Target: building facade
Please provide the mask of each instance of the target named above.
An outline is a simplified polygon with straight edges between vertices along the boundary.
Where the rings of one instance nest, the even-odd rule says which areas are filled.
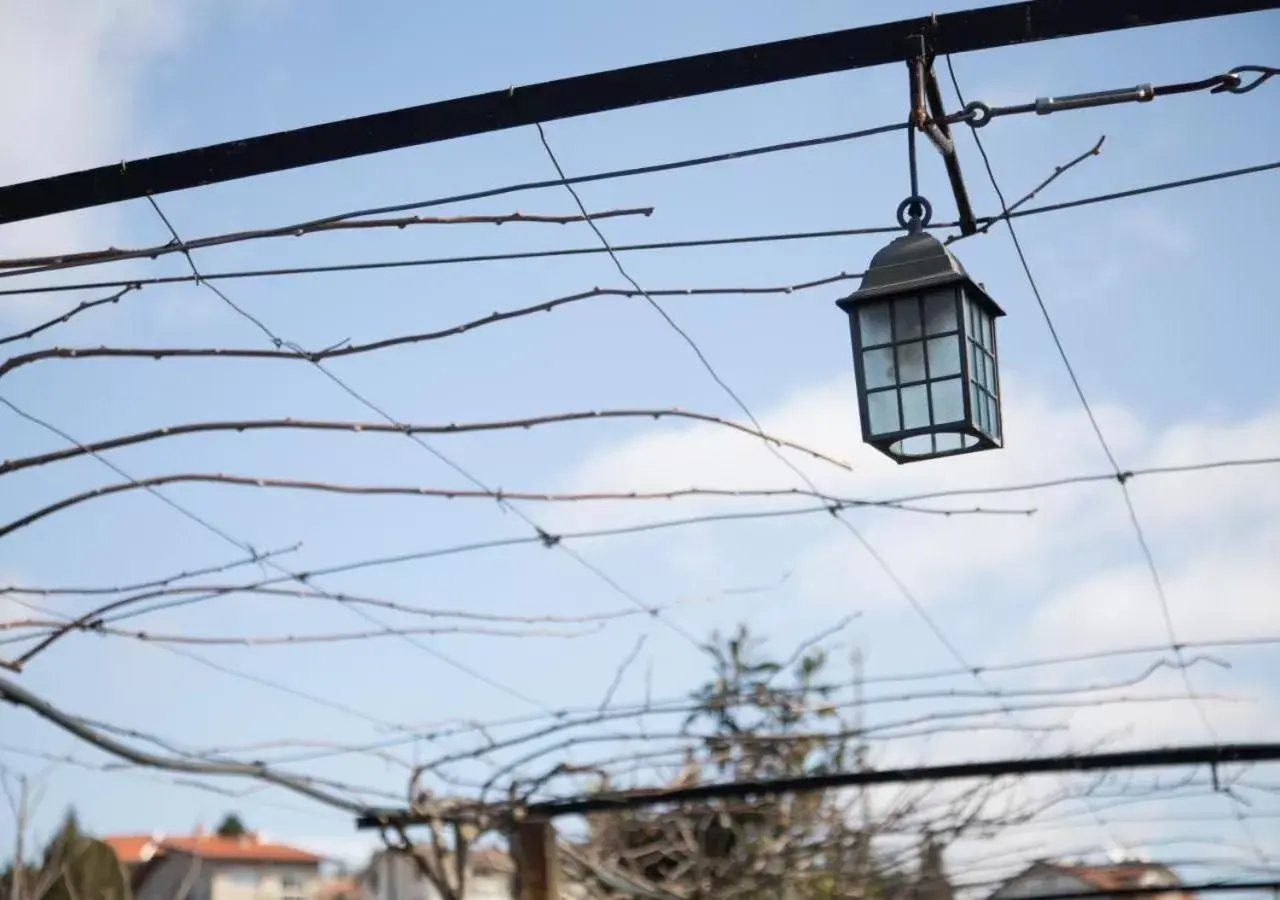
[[[187,837],[158,835],[130,835],[110,836],[104,839],[113,849],[130,875],[135,900],[315,900],[320,878],[321,857],[297,848],[267,842],[258,835],[250,833],[238,838],[224,838],[200,834]]]
[[[442,900],[432,883],[421,874],[416,863],[404,854],[378,851],[358,879],[362,900]],[[513,867],[507,854],[499,850],[484,848],[474,848],[467,854],[468,874],[464,900],[508,900],[512,897]]]
[[[1078,893],[1098,894],[1105,897],[1109,892],[1135,888],[1169,888],[1168,892],[1158,892],[1148,895],[1149,900],[1193,900],[1194,895],[1180,889],[1183,883],[1179,876],[1165,865],[1141,861],[1131,861],[1095,866],[1047,861],[1039,861],[1004,883],[990,896],[990,900],[1034,900],[1039,897]]]

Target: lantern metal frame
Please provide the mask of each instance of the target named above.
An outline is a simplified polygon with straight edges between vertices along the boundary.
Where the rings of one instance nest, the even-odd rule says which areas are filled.
[[[914,196],[902,202],[897,215],[908,231],[875,254],[857,291],[836,303],[849,316],[863,440],[900,464],[1000,448],[1004,445],[995,320],[1006,314],[940,241],[924,231],[931,211],[922,197]]]

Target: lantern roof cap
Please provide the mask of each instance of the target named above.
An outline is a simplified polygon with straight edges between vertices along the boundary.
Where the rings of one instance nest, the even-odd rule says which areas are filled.
[[[959,261],[943,244],[930,234],[918,230],[896,238],[873,256],[865,272],[859,289],[846,299],[838,302],[843,307],[857,305],[864,301],[899,294],[906,294],[925,289],[964,281],[991,306],[995,316],[1004,315],[1003,310],[989,297],[981,286],[972,281]]]

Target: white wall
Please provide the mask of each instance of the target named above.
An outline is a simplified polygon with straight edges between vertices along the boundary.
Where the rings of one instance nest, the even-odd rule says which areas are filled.
[[[379,853],[372,862],[370,874],[374,876],[372,880],[367,876],[361,879],[361,892],[364,900],[440,900],[440,896],[431,883],[420,874],[416,864],[402,854]],[[465,900],[510,900],[510,879],[507,874],[486,876],[471,875],[467,880]]]
[[[207,898],[189,898],[189,900],[296,900],[311,900],[319,879],[318,867],[277,864],[258,864],[219,862],[206,864],[213,869],[212,880],[212,895]],[[295,887],[285,888],[285,880],[291,877],[294,881]]]

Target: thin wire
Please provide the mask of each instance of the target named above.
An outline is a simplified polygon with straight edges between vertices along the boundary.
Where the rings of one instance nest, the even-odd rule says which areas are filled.
[[[293,572],[277,563],[274,559],[264,558],[247,542],[242,542],[212,523],[173,500],[152,486],[142,486],[145,490],[187,518],[226,542],[259,559],[263,565],[269,566],[279,572],[288,580],[296,581],[305,587],[314,586],[311,576]],[[137,479],[100,453],[89,449],[81,442],[64,430],[20,408],[0,394],[0,403],[22,418],[47,430],[79,448],[129,482],[140,483]],[[426,652],[498,690],[545,709],[545,705],[525,696],[514,689],[498,683],[407,635],[402,635],[403,639],[421,647]],[[364,610],[352,607],[353,611],[389,631],[391,627],[381,622]]]
[[[68,260],[0,273],[0,278],[145,257],[153,258],[169,253],[186,252],[196,246],[213,246],[266,237],[295,236],[338,224],[359,224],[346,221],[379,215],[416,210],[527,191],[670,171],[749,158],[761,155],[838,143],[885,134],[903,128],[908,128],[908,140],[914,145],[914,131],[909,124],[891,124],[857,131],[767,145],[719,154],[563,179],[523,183],[452,196],[346,212],[290,225],[208,237],[189,242],[176,241],[173,246],[129,251],[104,250],[90,259],[84,254],[73,254]],[[1158,85],[1150,89],[1150,96],[1155,97],[1209,90],[1213,93],[1248,93],[1275,75],[1278,69],[1264,66],[1243,66],[1228,72],[1195,81]],[[1003,107],[983,107],[985,124],[995,117],[1041,112],[1037,103]],[[966,109],[947,117],[946,121],[952,124],[975,121],[979,111]],[[1239,73],[1246,71],[1259,75],[1248,86],[1242,85]],[[1132,88],[1119,91],[1105,91],[1100,94],[1129,94],[1131,100],[1142,99]]]
[[[970,128],[971,132],[1002,210],[1006,216],[1004,220],[1020,263],[1058,354],[1098,442],[1113,470],[1122,494],[1130,522],[1155,591],[1170,646],[1180,663],[1184,662],[1163,580],[1128,487],[1127,478],[1102,430],[1069,357],[1031,269],[1012,220],[1007,216],[1008,206],[977,128]],[[1195,691],[1188,668],[1184,664],[1180,669],[1181,679],[1202,723],[1213,741],[1220,745],[1220,738],[1210,719],[1201,699]],[[1269,858],[1246,823],[1240,819],[1240,824],[1260,860],[1265,863]],[[951,82],[961,105],[965,103],[950,54],[946,54],[946,61]]]
[[[939,641],[960,665],[972,671],[973,667],[910,588],[884,557],[857,527],[842,515],[839,509],[833,508],[831,512],[834,519],[845,528],[889,579]],[[750,420],[757,430],[762,432],[763,428],[751,410],[736,392],[723,380],[697,344],[641,286],[626,270],[597,223],[587,220],[587,224],[594,232],[619,272],[650,304],[676,333],[688,344],[713,379]],[[820,492],[818,486],[794,463],[773,446],[765,441],[766,448],[814,492]],[[567,177],[548,141],[542,123],[535,123],[543,147],[562,180]],[[999,702],[999,692],[978,673],[972,676]],[[585,205],[574,188],[566,183],[567,188],[580,210],[585,210]],[[1025,730],[1005,704],[1000,703],[1013,723]]]
[[[711,514],[646,522],[630,525],[559,533],[556,537],[562,542],[634,535],[668,529],[726,522],[767,520],[819,514],[889,502],[899,502],[901,498],[891,501],[844,501],[799,508]],[[337,564],[303,573],[301,577],[308,579],[371,568],[417,562],[463,554],[545,543],[544,539],[535,535],[486,540]],[[943,497],[955,495],[1030,491],[1092,481],[1109,481],[1115,476],[1099,474],[1058,479],[1045,482],[983,488],[960,489],[922,494],[917,498]],[[1280,464],[1280,457],[1263,459],[1221,460],[1201,464],[1133,470],[1130,477],[1152,474],[1186,473],[1246,465]],[[171,600],[115,619],[121,619],[200,602],[228,594],[231,587],[177,600]],[[967,674],[994,670],[989,667],[963,665],[959,670],[915,677],[945,677],[949,674]],[[286,576],[266,579],[234,589],[260,589],[294,579]],[[343,595],[324,592],[321,596],[340,599]],[[1182,642],[1181,647],[1206,646],[1193,642]],[[890,676],[887,680],[901,680],[907,676]],[[1078,659],[1095,658],[1092,654]],[[1167,644],[1156,649],[1167,649]]]
[[[262,331],[277,349],[286,347],[311,363],[330,380],[350,396],[393,426],[403,430],[408,438],[479,489],[496,495],[496,503],[502,509],[513,513],[533,530],[548,548],[557,548],[629,602],[643,610],[699,649],[703,646],[694,636],[662,614],[657,608],[645,602],[598,566],[573,549],[565,546],[559,539],[542,527],[513,502],[504,498],[472,473],[407,427],[380,406],[352,387],[296,343],[285,341],[262,322],[229,299],[224,292],[201,277],[189,252],[184,252],[198,284],[211,290],[231,308]],[[455,660],[405,635],[401,636],[456,668],[493,685],[497,683]],[[181,238],[152,195],[148,200],[176,241],[180,243]],[[505,688],[505,692],[545,709],[550,708],[512,688]],[[352,608],[356,613],[385,628],[389,627],[362,609]],[[598,228],[588,215],[586,220],[594,228]]]
[[[202,273],[201,282],[235,279],[291,276],[443,265],[497,262],[599,254],[607,252],[601,247],[586,247],[496,254],[339,264],[320,266]],[[1009,215],[979,217],[976,221],[983,224],[1065,210],[1240,177],[1255,175],[1280,169],[1280,161],[1267,163],[1052,204],[1011,211]],[[897,225],[847,229],[839,229],[620,245],[611,247],[615,253],[684,249],[900,233],[901,228]],[[34,287],[0,290],[1,297],[95,289],[106,289],[195,282],[194,275],[125,280],[46,285]],[[930,230],[942,230],[959,226],[957,221],[932,223],[925,227]]]
[[[449,205],[528,191],[554,188],[569,184],[579,184],[659,173],[743,159],[780,152],[846,142],[889,133],[904,128],[904,124],[898,123],[813,138],[797,140],[688,159],[577,176],[573,178],[527,182],[432,199],[349,211],[290,225],[264,229],[257,233],[266,236],[292,234],[348,220]],[[180,241],[167,248],[113,256],[108,260],[71,261],[61,265],[4,272],[0,272],[0,279],[16,275],[116,261],[185,251],[189,244]],[[194,244],[215,239],[206,237],[189,243]]]
[[[191,650],[162,644],[152,644],[155,648],[190,660],[221,673],[265,687],[362,720],[371,724],[400,731],[412,731],[411,726],[376,717],[336,701],[218,663]],[[252,559],[187,571],[161,579],[108,589],[64,589],[55,593],[91,594],[98,593],[118,593],[170,585],[174,582],[214,572],[219,572],[252,563]],[[44,613],[69,621],[68,617],[52,610],[40,609]],[[13,601],[29,607],[33,605],[12,596]],[[277,555],[278,552],[259,554],[262,559]],[[0,587],[0,594],[6,590]]]

